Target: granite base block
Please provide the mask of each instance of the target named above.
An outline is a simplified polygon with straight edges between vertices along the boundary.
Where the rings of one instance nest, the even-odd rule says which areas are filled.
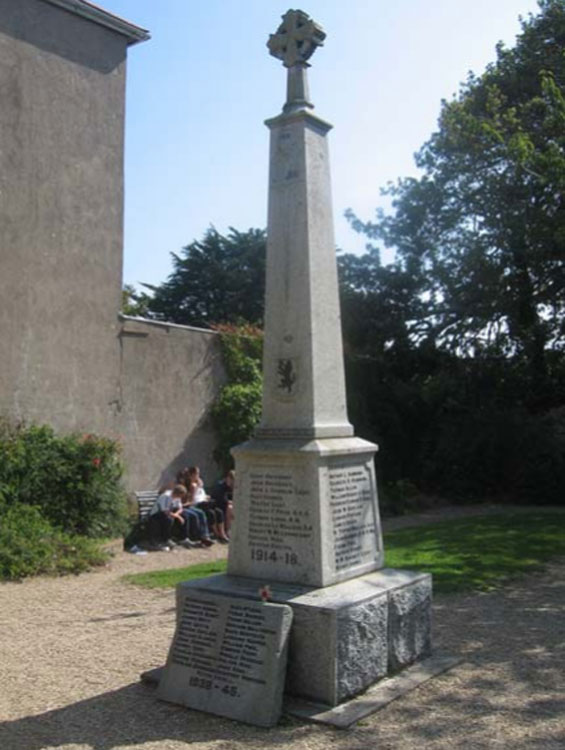
[[[389,650],[388,674],[397,672],[424,656],[428,656],[431,652],[431,576],[429,580],[414,581],[412,585],[406,586],[391,590],[389,596]]]
[[[315,588],[227,575],[220,575],[180,584],[179,589],[187,588],[256,600],[260,586],[269,583],[273,602],[291,605],[293,612],[293,623],[290,636],[285,693],[332,707],[366,689],[382,678],[393,674],[427,655],[431,645],[431,575],[402,570],[383,569],[345,582],[322,588]]]
[[[361,694],[349,699],[334,707],[313,703],[300,698],[285,697],[284,713],[304,720],[333,726],[340,729],[348,729],[356,723],[388,705],[392,701],[419,687],[428,680],[439,675],[461,663],[461,658],[441,654],[428,657],[406,668],[399,674],[382,680]]]

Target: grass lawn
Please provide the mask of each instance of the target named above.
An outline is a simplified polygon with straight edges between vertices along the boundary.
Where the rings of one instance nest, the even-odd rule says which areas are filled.
[[[492,590],[507,580],[543,568],[544,563],[553,558],[565,555],[565,512],[532,512],[481,516],[460,520],[443,522],[403,529],[385,534],[384,540],[387,566],[429,572],[434,576],[434,591],[439,592],[455,592],[473,590]],[[166,588],[187,580],[225,572],[227,561],[221,560],[176,569],[131,575],[124,577],[129,582],[147,587]]]

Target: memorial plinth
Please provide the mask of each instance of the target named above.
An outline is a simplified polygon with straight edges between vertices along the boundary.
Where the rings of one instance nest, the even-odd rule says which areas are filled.
[[[383,553],[373,461],[374,446],[358,438],[330,438],[304,442],[293,440],[257,439],[235,449],[237,478],[236,493],[237,518],[229,551],[228,571],[230,575],[248,576],[267,581],[283,581],[312,586],[327,586],[383,567]]]
[[[332,707],[362,691],[383,677],[395,673],[429,653],[431,646],[431,575],[386,568],[343,583],[321,588],[315,588],[293,584],[270,582],[271,603],[291,606],[293,614],[289,645],[285,693]],[[180,598],[205,595],[209,599],[252,600],[257,598],[258,584],[256,579],[217,574],[206,579],[194,580],[179,585]]]
[[[269,40],[269,49],[288,69],[286,102],[280,115],[266,122],[271,132],[262,418],[252,440],[233,449],[236,467],[235,519],[229,551],[228,574],[179,585],[179,623],[160,690],[163,697],[210,711],[205,701],[194,697],[195,678],[175,657],[178,642],[189,636],[190,602],[205,597],[209,607],[224,610],[228,602],[258,600],[260,590],[268,592],[273,606],[291,606],[293,615],[286,680],[286,692],[332,707],[428,654],[430,647],[431,576],[385,568],[374,466],[375,445],[354,436],[347,414],[327,135],[331,126],[311,112],[307,80],[307,61],[326,34],[305,13],[290,10],[283,17],[283,24]],[[277,711],[273,688],[265,714],[271,722]],[[235,696],[230,696],[223,715],[235,716]],[[280,661],[272,668],[273,680],[280,680]]]

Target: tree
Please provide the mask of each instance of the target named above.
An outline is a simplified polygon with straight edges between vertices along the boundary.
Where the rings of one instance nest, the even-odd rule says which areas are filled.
[[[121,312],[125,315],[141,317],[147,317],[149,313],[148,309],[150,298],[147,294],[138,292],[133,285],[125,284],[122,290],[122,308]]]
[[[427,321],[429,304],[423,294],[424,280],[410,262],[403,264],[397,262],[386,265],[381,264],[379,252],[375,247],[360,257],[346,253],[338,257],[338,262],[343,329],[346,350],[361,356],[382,357],[386,354],[390,357],[402,356],[402,353],[427,340],[430,334],[429,325]]]
[[[522,22],[522,31],[513,50],[497,46],[497,59],[480,78],[471,74],[456,99],[442,104],[439,127],[415,158],[424,176],[401,180],[387,191],[393,196],[393,214],[379,214],[376,222],[363,223],[350,214],[354,227],[396,249],[399,266],[420,280],[420,298],[427,301],[419,327],[426,323],[429,334],[440,346],[461,354],[479,355],[485,353],[518,358],[527,364],[532,387],[542,391],[554,353],[563,350],[565,337],[565,0],[540,0],[540,14]]]
[[[243,233],[231,228],[225,237],[211,227],[200,241],[194,241],[183,249],[182,255],[172,254],[174,270],[165,282],[159,286],[143,285],[154,293],[148,303],[149,314],[153,317],[177,323],[198,326],[208,326],[214,323],[236,322],[242,320],[252,323],[260,323],[263,318],[266,235],[263,230],[253,229]]]
[[[379,211],[374,222],[362,222],[350,211],[352,225],[376,243],[362,258],[344,257],[341,262],[344,326],[350,343],[348,382],[355,426],[362,426],[361,434],[382,444],[380,476],[392,484],[408,478],[427,491],[478,496],[503,493],[540,502],[563,502],[565,473],[565,377],[565,0],[541,0],[539,14],[522,22],[522,30],[513,49],[498,46],[496,59],[481,76],[470,75],[455,99],[443,103],[437,130],[415,157],[422,176],[403,180],[383,191],[392,197],[392,211]],[[397,250],[394,263],[384,266],[380,263],[378,242]]]

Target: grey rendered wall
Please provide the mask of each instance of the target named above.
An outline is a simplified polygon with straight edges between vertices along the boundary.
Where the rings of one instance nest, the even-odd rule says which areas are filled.
[[[215,333],[119,318],[122,271],[123,149],[126,37],[41,0],[0,0],[0,416],[51,424],[58,432],[85,431],[122,439],[127,467],[126,484],[130,490],[154,488],[171,478],[179,467],[192,463],[201,464],[206,480],[214,481],[217,469],[211,459],[214,440],[206,413],[224,378],[218,343]]]
[[[0,0],[0,413],[32,421],[49,422],[58,430],[116,431],[118,414],[119,321],[115,317],[120,303],[122,257],[124,84],[125,78],[126,39],[119,34],[39,0]]]
[[[124,316],[120,338],[121,346],[121,409],[120,418],[125,457],[128,468],[127,485],[131,491],[155,488],[173,478],[179,469],[191,465],[199,465],[206,484],[212,484],[217,477],[217,467],[212,457],[215,439],[208,415],[211,404],[225,380],[218,335],[212,332],[180,326],[149,322]]]

